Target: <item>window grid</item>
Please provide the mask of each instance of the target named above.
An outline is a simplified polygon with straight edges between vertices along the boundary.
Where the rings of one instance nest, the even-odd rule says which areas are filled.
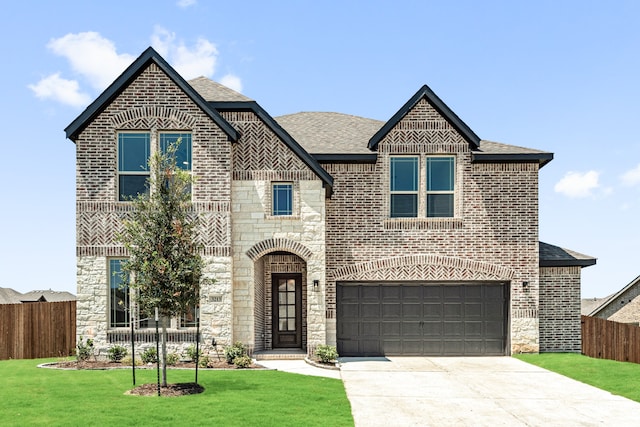
[[[390,215],[392,218],[405,217],[416,217],[418,214],[419,184],[419,157],[415,156],[397,156],[390,158]]]
[[[271,214],[274,216],[291,216],[293,213],[293,183],[272,183],[272,210]]]

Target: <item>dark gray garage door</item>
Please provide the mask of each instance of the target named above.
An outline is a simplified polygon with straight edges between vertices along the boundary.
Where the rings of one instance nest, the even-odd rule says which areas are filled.
[[[476,356],[505,355],[507,343],[507,304],[506,285],[501,283],[443,284],[417,283],[363,283],[343,282],[337,284],[337,344],[339,355],[345,356],[415,355],[422,356]]]

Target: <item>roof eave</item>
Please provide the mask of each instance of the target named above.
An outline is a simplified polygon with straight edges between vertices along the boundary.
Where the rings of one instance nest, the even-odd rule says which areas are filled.
[[[235,141],[239,138],[236,130],[214,110],[210,109],[207,103],[171,66],[150,46],[97,98],[70,124],[65,129],[66,137],[70,139],[74,142],[85,127],[111,103],[124,89],[133,80],[143,71],[150,62],[154,62],[159,67],[227,134],[230,140]]]
[[[578,266],[582,268],[591,266],[596,264],[597,260],[595,259],[585,259],[563,260],[547,260],[539,259],[539,267],[567,267]]]
[[[492,153],[472,152],[472,163],[539,163],[541,169],[554,158],[554,153]]]
[[[480,138],[474,133],[472,129],[468,126],[426,85],[423,85],[392,117],[377,133],[369,140],[368,147],[370,150],[375,151],[379,143],[391,130],[422,98],[426,98],[429,103],[461,134],[470,145],[472,149],[477,149],[480,144]]]

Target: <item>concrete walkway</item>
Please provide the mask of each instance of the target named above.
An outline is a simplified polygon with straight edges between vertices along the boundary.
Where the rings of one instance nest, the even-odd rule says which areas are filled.
[[[640,426],[640,404],[509,357],[481,358],[434,358],[391,357],[387,358],[342,358],[341,374],[352,409],[356,427],[391,426],[615,426]]]

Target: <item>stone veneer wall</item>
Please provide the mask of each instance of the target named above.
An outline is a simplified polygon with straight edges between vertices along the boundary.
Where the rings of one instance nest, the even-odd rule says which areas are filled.
[[[204,246],[204,254],[208,261],[207,275],[215,276],[216,282],[211,288],[202,290],[202,311],[201,320],[204,342],[209,344],[214,337],[228,341],[231,336],[231,225],[230,221],[231,173],[231,143],[225,133],[187,96],[153,62],[81,132],[76,141],[76,226],[78,306],[77,336],[92,337],[99,349],[109,346],[108,327],[108,283],[107,258],[126,256],[126,250],[115,241],[115,236],[122,228],[122,221],[131,210],[131,203],[117,201],[117,131],[150,131],[152,142],[157,140],[159,131],[192,132],[192,172],[198,179],[192,188],[193,208],[201,217],[199,237]],[[190,331],[171,330],[176,337],[189,337]]]
[[[322,283],[320,292],[312,291],[308,285],[305,289],[306,332],[307,342],[312,345],[326,343],[324,287],[325,277],[325,190],[320,179],[252,111],[226,111],[221,113],[242,135],[239,141],[233,147],[232,202],[233,282],[233,341],[241,341],[252,346],[269,348],[271,342],[269,317],[270,271],[273,258],[263,258],[273,252],[287,252],[298,257],[306,263],[306,273],[303,284],[318,280]],[[293,182],[294,190],[293,216],[271,216],[271,182]],[[261,305],[266,313],[256,313]],[[266,277],[261,280],[262,268]],[[265,288],[259,288],[261,281]]]
[[[581,324],[580,301],[580,266],[570,267],[540,267],[540,352],[581,352]]]
[[[383,280],[456,281],[495,280],[511,282],[510,332],[511,352],[538,351],[538,165],[531,163],[503,164],[472,164],[468,145],[426,100],[422,100],[379,144],[377,164],[326,164],[322,166],[334,177],[334,192],[327,205],[327,324],[330,329],[327,334],[329,343],[335,344],[335,287],[338,280]],[[425,189],[424,156],[431,154],[448,154],[456,156],[455,218],[417,218],[389,219],[389,155],[410,154],[421,156],[421,189]],[[420,212],[424,212],[424,205],[421,201]],[[528,283],[525,291],[522,282]]]

